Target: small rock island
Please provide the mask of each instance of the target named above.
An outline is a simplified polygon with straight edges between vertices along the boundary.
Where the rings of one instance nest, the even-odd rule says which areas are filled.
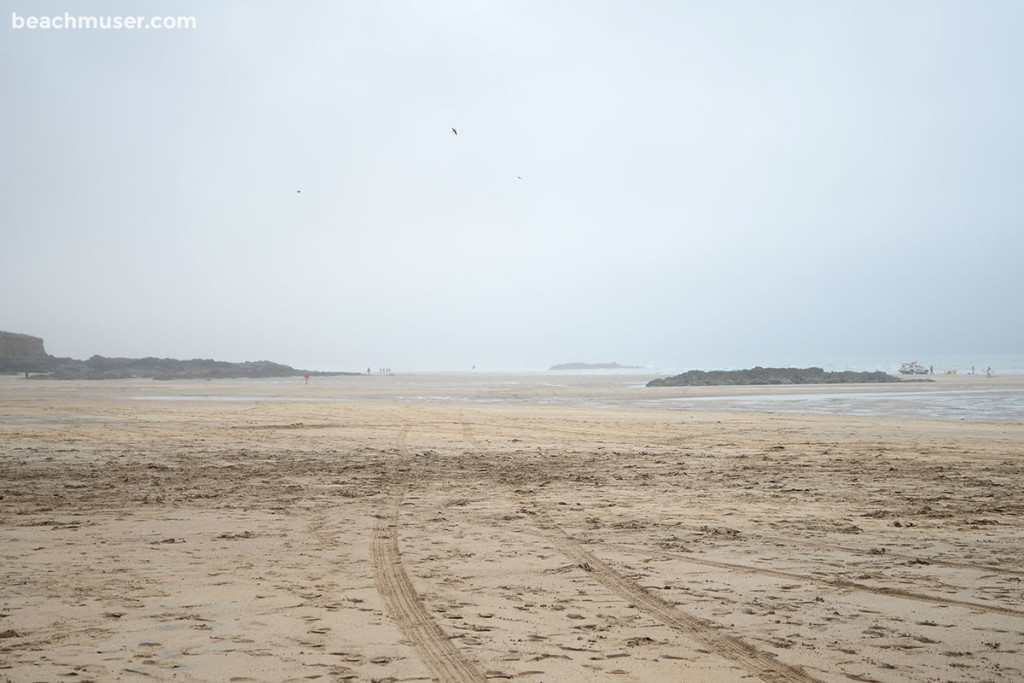
[[[696,386],[764,385],[879,383],[902,382],[899,378],[881,371],[867,372],[843,371],[825,371],[819,367],[799,368],[767,368],[758,366],[750,369],[722,371],[709,371],[693,370],[674,376],[651,380],[646,386],[651,387]]]

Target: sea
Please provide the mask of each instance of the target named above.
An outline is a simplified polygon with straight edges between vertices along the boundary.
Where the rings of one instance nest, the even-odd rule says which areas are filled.
[[[645,402],[648,407],[698,411],[822,414],[833,415],[881,416],[970,421],[1024,422],[1024,387],[1005,387],[973,389],[948,389],[941,387],[930,390],[877,392],[856,390],[818,393],[795,391],[791,393],[757,392],[740,396],[714,396],[663,398]]]
[[[931,419],[1024,422],[1024,387],[993,383],[993,387],[975,386],[968,388],[951,385],[921,383],[902,385],[839,385],[835,391],[822,392],[802,390],[798,387],[774,388],[759,392],[755,387],[741,395],[684,396],[654,399],[641,402],[642,406],[677,410],[878,416],[882,415]],[[937,375],[949,374],[984,377],[1002,375],[1024,375],[1024,354],[996,354],[952,355],[946,354],[909,358],[896,356],[821,360],[812,358],[774,359],[770,362],[755,362],[743,358],[666,368],[643,368],[642,372],[669,376],[690,370],[727,370],[751,368],[757,365],[768,367],[820,367],[827,371],[882,371],[906,379],[923,379],[927,377],[900,375],[899,370],[902,364],[915,361]],[[641,372],[641,368],[601,371],[615,373]],[[884,390],[872,391],[867,386],[881,386]]]
[[[674,390],[646,391],[646,381],[695,369],[744,369],[756,365],[742,361],[673,367],[628,367],[606,370],[488,369],[440,371],[402,371],[371,377],[312,377],[313,396],[295,392],[301,377],[237,381],[249,387],[242,392],[218,392],[216,382],[140,383],[134,399],[165,401],[240,401],[331,402],[394,400],[405,402],[508,403],[675,410],[879,416],[1024,423],[1024,356],[989,356],[976,359],[955,356],[820,362],[808,358],[785,365],[792,367],[818,366],[828,370],[883,371],[897,375],[901,363],[916,360],[939,375],[947,373],[978,381],[910,381],[898,384],[803,385],[741,388],[679,387]],[[1022,376],[1020,381],[999,381],[999,376]],[[902,376],[907,380],[926,380],[930,377]],[[996,379],[986,385],[989,367]],[[766,361],[765,367],[785,364]]]

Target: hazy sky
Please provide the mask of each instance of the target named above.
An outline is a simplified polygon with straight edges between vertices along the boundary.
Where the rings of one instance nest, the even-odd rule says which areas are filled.
[[[734,359],[751,364],[879,356],[927,357],[929,353],[1015,353],[1024,349],[1024,2],[1014,1],[596,2],[587,0],[270,2],[0,2],[0,329],[44,337],[50,354],[270,360],[314,369],[542,368],[557,362],[602,361],[685,368]],[[24,16],[191,15],[195,30],[33,30],[12,28],[12,12]]]

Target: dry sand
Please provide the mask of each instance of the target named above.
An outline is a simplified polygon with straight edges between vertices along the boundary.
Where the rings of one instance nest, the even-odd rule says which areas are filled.
[[[587,681],[1010,681],[1024,678],[1024,423],[956,422],[923,419],[699,412],[630,408],[645,389],[605,378],[496,378],[489,384],[456,375],[409,378],[370,377],[280,382],[47,382],[0,378],[0,681]]]

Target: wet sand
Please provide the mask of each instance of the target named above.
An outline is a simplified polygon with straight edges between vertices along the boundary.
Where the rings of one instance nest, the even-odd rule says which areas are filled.
[[[714,390],[645,390],[645,377],[472,375],[468,373],[254,382],[49,382],[0,377],[0,680],[5,681],[643,681],[1009,681],[1024,678],[1024,427],[1020,422],[667,410],[648,399],[715,394]],[[987,378],[958,376],[931,385],[972,388]],[[995,377],[1002,387],[1020,390],[1024,377]],[[903,388],[862,387],[838,391],[899,391]]]

